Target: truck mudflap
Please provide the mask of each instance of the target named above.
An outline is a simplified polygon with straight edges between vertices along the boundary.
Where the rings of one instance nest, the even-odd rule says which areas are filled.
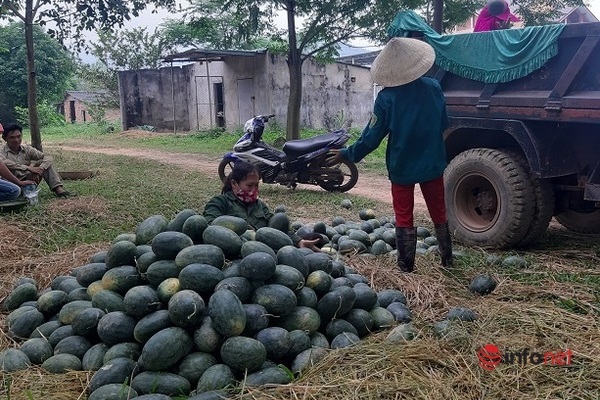
[[[596,202],[600,202],[600,160],[594,169],[589,176],[584,188],[584,200]]]

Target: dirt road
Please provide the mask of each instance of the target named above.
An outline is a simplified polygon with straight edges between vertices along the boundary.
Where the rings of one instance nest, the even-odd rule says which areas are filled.
[[[51,148],[54,147],[67,151],[84,152],[100,154],[128,156],[133,157],[156,161],[161,163],[174,165],[189,170],[196,170],[203,173],[207,173],[216,174],[216,166],[221,160],[217,158],[198,157],[196,154],[184,153],[177,153],[148,149],[117,148],[115,147],[84,147],[62,146],[53,146],[49,145],[45,147]],[[386,175],[365,174],[361,173],[357,185],[348,193],[385,202],[391,203],[390,183]],[[426,212],[426,206],[418,185],[415,190],[415,211]],[[306,188],[314,188],[307,185]],[[322,190],[315,187],[316,190]]]

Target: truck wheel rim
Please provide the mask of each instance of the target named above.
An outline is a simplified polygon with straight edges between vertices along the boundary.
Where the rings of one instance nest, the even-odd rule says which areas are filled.
[[[474,232],[482,232],[486,231],[496,224],[499,217],[501,207],[499,203],[498,188],[489,180],[478,174],[470,174],[464,176],[457,184],[454,190],[453,203],[456,210],[456,215],[461,224],[467,229]]]

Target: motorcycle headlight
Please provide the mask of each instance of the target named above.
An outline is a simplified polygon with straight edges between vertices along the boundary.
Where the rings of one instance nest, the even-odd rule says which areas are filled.
[[[252,146],[252,141],[251,139],[247,139],[239,142],[234,145],[233,149],[237,152],[245,151],[246,150]]]

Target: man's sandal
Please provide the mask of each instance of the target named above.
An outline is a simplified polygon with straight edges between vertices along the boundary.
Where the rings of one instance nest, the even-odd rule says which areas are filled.
[[[56,197],[67,198],[71,197],[75,197],[78,195],[75,193],[70,192],[66,191],[62,191],[64,192],[58,193],[55,192]]]

